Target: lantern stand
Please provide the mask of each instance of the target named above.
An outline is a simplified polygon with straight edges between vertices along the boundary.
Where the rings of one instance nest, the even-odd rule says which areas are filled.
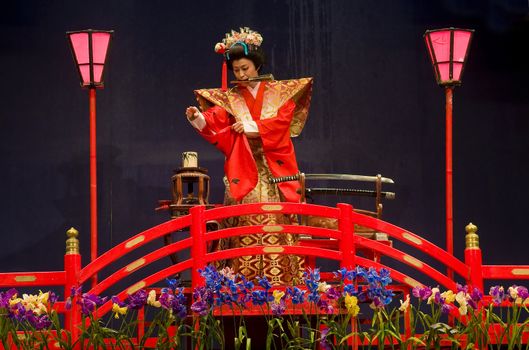
[[[425,42],[429,53],[437,83],[445,89],[445,114],[446,134],[445,138],[446,190],[446,248],[448,253],[453,255],[453,146],[453,118],[452,114],[453,110],[453,89],[457,86],[461,86],[461,79],[467,58],[471,40],[474,30],[450,28],[435,30],[427,30],[424,35]],[[453,280],[454,274],[451,268],[447,266],[447,276]]]
[[[102,89],[104,86],[104,70],[113,31],[106,31],[89,29],[87,30],[67,32],[68,42],[79,74],[81,87],[89,89],[89,154],[90,160],[89,164],[90,170],[90,253],[91,261],[94,261],[97,257],[98,230],[97,209],[97,164],[96,141],[96,89]],[[94,287],[97,283],[97,274],[94,274],[91,280]]]

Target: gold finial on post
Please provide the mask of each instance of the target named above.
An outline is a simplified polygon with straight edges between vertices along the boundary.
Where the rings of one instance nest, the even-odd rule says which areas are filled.
[[[65,234],[69,237],[66,241],[66,254],[78,254],[80,253],[79,248],[79,242],[78,237],[79,233],[75,228],[71,227]]]
[[[479,237],[477,233],[476,233],[478,229],[476,225],[470,223],[464,228],[467,233],[465,237],[466,247],[467,249],[471,249],[478,248],[479,250]]]

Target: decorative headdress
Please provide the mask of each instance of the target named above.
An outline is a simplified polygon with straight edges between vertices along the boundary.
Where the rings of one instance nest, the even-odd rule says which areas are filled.
[[[226,33],[222,41],[215,45],[215,52],[224,55],[224,59],[222,71],[222,89],[227,91],[227,69],[226,62],[229,58],[229,50],[235,46],[242,46],[246,55],[248,55],[248,52],[260,47],[263,41],[261,34],[246,27],[242,27],[239,32],[231,30],[231,33]]]

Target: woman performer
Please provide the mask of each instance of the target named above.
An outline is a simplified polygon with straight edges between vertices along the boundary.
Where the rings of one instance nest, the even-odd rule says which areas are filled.
[[[205,89],[194,91],[202,111],[192,105],[186,109],[186,116],[195,129],[209,142],[218,148],[225,156],[225,204],[269,202],[300,202],[300,185],[296,182],[285,182],[278,185],[269,183],[269,178],[298,174],[298,168],[291,138],[299,135],[307,118],[310,102],[312,78],[282,81],[258,81],[259,73],[264,63],[264,55],[261,49],[262,38],[260,34],[247,28],[241,28],[240,32],[233,31],[214,48],[218,52],[224,54],[225,61],[237,80],[237,85],[230,89]],[[250,279],[264,275],[274,284],[288,284],[298,277],[304,258],[288,255],[269,254],[262,256],[244,256],[231,261],[233,269]],[[297,240],[296,235],[286,234],[263,233],[234,237],[220,242],[219,249],[258,245],[293,245]],[[271,214],[266,216],[260,215],[241,216],[225,223],[225,226],[272,225],[293,224],[297,222],[295,216]]]

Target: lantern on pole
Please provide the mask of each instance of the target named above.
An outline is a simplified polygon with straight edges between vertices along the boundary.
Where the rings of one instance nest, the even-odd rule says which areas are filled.
[[[90,247],[91,262],[97,258],[97,168],[96,139],[96,89],[102,89],[104,86],[104,80],[105,66],[112,37],[113,31],[94,30],[90,29],[86,30],[66,32],[68,41],[75,63],[79,75],[81,87],[88,88],[89,92],[90,146]],[[92,281],[93,285],[97,284],[97,276],[93,276]]]
[[[446,211],[446,238],[447,252],[453,255],[453,190],[452,145],[452,120],[453,90],[455,86],[460,86],[462,82],[461,79],[468,55],[470,44],[474,30],[450,28],[445,29],[431,30],[427,30],[424,35],[425,41],[433,68],[437,83],[445,89],[446,129]],[[448,267],[448,276],[453,278],[453,271]]]

